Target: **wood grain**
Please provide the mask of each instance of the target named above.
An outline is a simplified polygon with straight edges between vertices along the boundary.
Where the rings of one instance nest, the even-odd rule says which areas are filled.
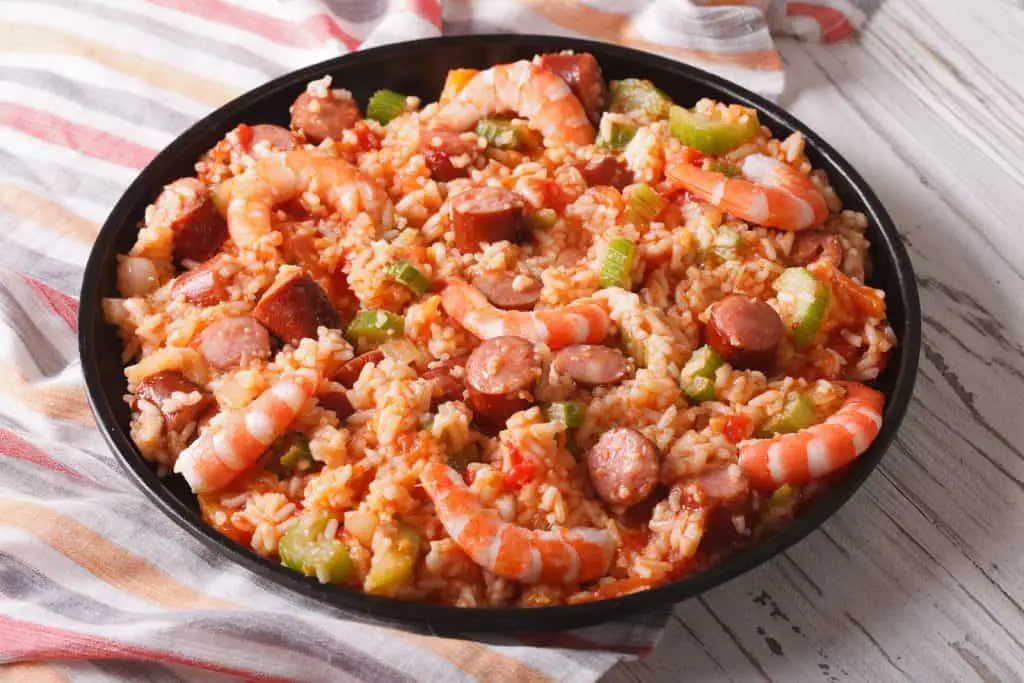
[[[621,664],[605,678],[610,683],[629,681],[1015,681],[1024,679],[1024,294],[1024,26],[1024,4],[1010,1],[888,0],[854,42],[830,46],[782,42],[788,85],[783,104],[831,143],[867,178],[899,225],[918,274],[924,315],[924,345],[915,397],[896,444],[862,490],[830,522],[785,554],[737,580],[681,605],[657,649],[644,661]]]

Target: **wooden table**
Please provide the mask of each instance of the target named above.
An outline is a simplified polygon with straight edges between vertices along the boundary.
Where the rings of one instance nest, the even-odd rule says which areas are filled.
[[[788,66],[784,105],[832,144],[869,180],[901,230],[917,273],[923,309],[923,349],[914,400],[895,443],[862,490],[823,527],[783,555],[740,578],[682,604],[657,649],[643,661],[619,665],[606,681],[1018,681],[1024,677],[1024,241],[1024,4],[1010,0],[888,0],[854,43],[826,46],[783,41],[781,49]]]

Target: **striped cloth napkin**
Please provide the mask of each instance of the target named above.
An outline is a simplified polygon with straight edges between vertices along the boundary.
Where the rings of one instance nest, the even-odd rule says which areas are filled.
[[[242,0],[4,0],[0,20],[0,606],[0,678],[32,681],[181,680],[219,681],[235,677],[263,680],[593,681],[623,657],[641,654],[652,647],[667,615],[660,613],[547,637],[480,641],[445,639],[362,624],[278,588],[212,554],[157,511],[122,473],[95,428],[84,395],[75,341],[76,291],[97,227],[135,174],[189,124],[244,91],[293,69],[366,46],[434,35],[509,30],[590,37],[658,52],[701,66],[774,97],[783,91],[783,70],[769,31],[833,41],[851,33],[875,4],[866,0],[443,0],[372,0],[297,0],[255,3]]]

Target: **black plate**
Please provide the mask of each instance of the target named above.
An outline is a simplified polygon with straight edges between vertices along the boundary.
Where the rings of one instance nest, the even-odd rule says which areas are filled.
[[[225,557],[282,586],[362,618],[441,632],[502,632],[576,627],[662,607],[689,598],[755,567],[800,540],[838,510],[878,464],[900,425],[912,392],[920,347],[920,307],[911,264],[890,218],[865,181],[828,144],[778,106],[734,84],[689,66],[650,54],[606,44],[558,37],[492,35],[438,38],[384,46],[341,57],[283,76],[239,97],[196,124],[160,153],[129,187],[108,218],[93,247],[84,276],[79,322],[80,351],[90,404],[107,441],[140,488],[174,521]],[[103,321],[100,299],[115,296],[115,254],[126,253],[135,240],[137,223],[166,182],[192,174],[194,161],[238,123],[274,122],[288,126],[288,107],[309,81],[330,73],[337,87],[349,88],[361,104],[377,89],[385,87],[435,101],[448,70],[457,67],[485,67],[562,49],[591,52],[597,57],[607,79],[636,76],[650,79],[678,102],[689,104],[704,96],[756,107],[762,120],[779,138],[799,129],[807,138],[807,155],[815,167],[825,169],[845,206],[867,214],[874,266],[871,284],[886,291],[889,318],[900,342],[878,384],[887,397],[883,428],[871,448],[852,465],[842,481],[782,532],[736,555],[709,571],[646,592],[595,603],[534,609],[467,609],[390,600],[317,583],[258,556],[224,538],[200,520],[195,499],[179,477],[161,480],[141,457],[128,434],[129,412],[122,399],[126,388],[120,356],[121,345],[113,328]]]

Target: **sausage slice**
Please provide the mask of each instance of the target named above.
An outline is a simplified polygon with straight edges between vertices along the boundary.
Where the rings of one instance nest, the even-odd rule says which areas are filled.
[[[268,359],[271,354],[270,337],[265,327],[248,315],[220,319],[211,324],[200,333],[197,342],[197,349],[210,365],[218,369],[225,370],[246,365],[253,361]]]
[[[841,267],[844,257],[844,252],[841,241],[837,235],[827,233],[821,230],[805,230],[795,234],[793,245],[786,263],[792,266],[805,266],[817,260],[822,259],[828,261],[837,268]]]
[[[701,474],[685,485],[683,489],[683,499],[687,504],[707,509],[718,507],[730,510],[740,510],[748,503],[750,491],[749,482],[738,465],[727,465]]]
[[[307,90],[298,96],[290,108],[291,128],[297,132],[302,132],[311,143],[318,144],[326,138],[340,139],[344,131],[354,126],[361,117],[359,109],[347,90],[327,90],[323,97]]]
[[[588,186],[611,186],[621,191],[628,185],[634,183],[634,175],[625,162],[612,155],[606,155],[597,159],[593,159],[588,162],[577,162],[576,165]]]
[[[204,307],[212,306],[229,299],[230,295],[227,287],[231,276],[225,273],[224,269],[226,257],[220,254],[200,264],[195,268],[178,276],[171,288],[171,294],[173,298],[182,297],[190,303]]]
[[[173,234],[173,249],[176,260],[204,261],[214,256],[228,236],[226,221],[216,212],[209,189],[198,179],[189,177],[179,179],[167,185],[155,201],[149,224],[168,224]]]
[[[656,446],[641,433],[631,428],[621,427],[604,432],[587,454],[588,471],[597,494],[611,505],[632,506],[648,497],[658,482],[659,474],[659,454]]]
[[[156,406],[163,414],[167,430],[178,431],[190,423],[196,421],[209,409],[217,404],[211,393],[186,378],[179,371],[161,371],[145,378],[138,384],[135,394],[138,399],[146,400]],[[182,404],[184,396],[198,391],[201,395],[198,401]]]
[[[471,134],[440,130],[421,130],[420,149],[423,154],[432,179],[441,182],[445,182],[461,177],[467,177],[481,155],[476,136]]]
[[[553,53],[540,56],[540,65],[552,71],[565,81],[582,104],[592,122],[597,124],[604,105],[606,85],[599,65],[595,57],[588,53],[571,54],[567,53]]]
[[[347,388],[351,388],[358,379],[364,367],[370,363],[378,364],[383,360],[384,354],[382,350],[378,349],[374,349],[358,356],[346,362],[332,378],[332,380],[341,384]]]
[[[307,272],[299,267],[283,267],[271,287],[264,293],[252,312],[253,317],[286,343],[296,344],[303,338],[316,338],[318,326],[337,328],[341,325],[340,316],[323,290]]]
[[[264,143],[271,151],[288,151],[296,148],[296,140],[291,131],[284,127],[272,124],[258,124],[250,126],[251,139],[249,145],[249,151]]]
[[[541,283],[527,276],[518,275],[508,272],[498,272],[490,271],[473,278],[472,284],[485,295],[490,302],[499,308],[526,311],[531,310],[540,298],[542,287]]]
[[[520,337],[504,336],[486,340],[473,350],[466,363],[467,387],[471,406],[483,421],[493,426],[502,426],[511,415],[528,407],[532,401],[528,393],[541,374],[541,364],[532,343]]]
[[[503,240],[517,241],[521,233],[524,204],[521,198],[513,192],[502,188],[488,186],[468,189],[450,199],[450,216],[455,235],[455,244],[459,250],[466,253],[479,251],[482,243],[495,242]]]
[[[433,384],[431,405],[432,409],[442,403],[457,400],[465,400],[466,388],[466,369],[467,357],[460,357],[447,360],[425,371],[422,376],[426,379],[432,380]]]
[[[784,326],[777,312],[768,304],[760,300],[738,295],[729,295],[711,306],[705,331],[705,341],[720,354],[725,361],[739,369],[768,369],[773,364],[776,349],[784,333]]]
[[[320,406],[327,410],[333,411],[337,416],[339,420],[344,420],[354,413],[354,408],[348,398],[344,391],[327,391],[317,395],[317,399]]]
[[[605,346],[586,344],[578,344],[564,347],[555,354],[551,366],[556,373],[568,376],[577,383],[592,386],[612,384],[619,382],[626,374],[628,370],[627,362],[622,352],[617,349]]]

